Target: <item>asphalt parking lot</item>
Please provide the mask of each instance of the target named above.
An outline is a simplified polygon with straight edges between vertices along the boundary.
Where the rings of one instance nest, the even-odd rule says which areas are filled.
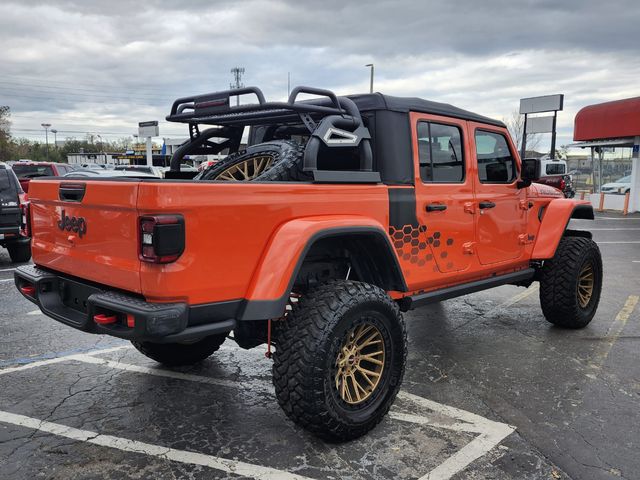
[[[640,216],[625,217],[605,212],[595,222],[577,221],[573,226],[591,229],[604,257],[605,280],[600,307],[594,321],[582,331],[565,331],[549,325],[541,314],[536,283],[528,289],[506,286],[408,312],[409,356],[403,389],[390,415],[370,435],[345,445],[326,445],[290,423],[276,404],[270,381],[270,361],[264,358],[264,348],[243,351],[227,340],[220,352],[197,367],[170,369],[160,367],[119,340],[79,333],[39,314],[34,305],[23,299],[13,286],[13,268],[4,249],[0,254],[0,477],[10,479],[109,479],[312,478],[316,479],[571,478],[575,479],[640,478],[640,367],[637,356],[640,343]]]

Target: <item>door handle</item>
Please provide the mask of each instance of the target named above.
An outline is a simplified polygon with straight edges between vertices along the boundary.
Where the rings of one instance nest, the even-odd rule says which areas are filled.
[[[479,203],[479,208],[482,209],[486,209],[493,208],[497,205],[493,202],[489,201],[483,201]]]
[[[428,204],[426,207],[426,211],[428,212],[439,211],[443,211],[447,209],[447,206],[443,204]]]

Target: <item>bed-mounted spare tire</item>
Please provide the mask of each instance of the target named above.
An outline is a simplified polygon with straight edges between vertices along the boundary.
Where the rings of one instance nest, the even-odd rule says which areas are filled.
[[[228,156],[205,171],[199,179],[204,180],[237,181],[312,181],[312,176],[302,170],[303,166],[304,146],[295,142],[286,140],[273,140],[248,147],[244,150]]]

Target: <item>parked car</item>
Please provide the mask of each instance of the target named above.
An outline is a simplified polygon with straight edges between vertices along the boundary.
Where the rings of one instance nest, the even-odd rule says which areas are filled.
[[[26,214],[26,200],[25,195],[16,176],[11,167],[4,163],[0,162],[0,246],[7,249],[10,257],[13,262],[26,262],[31,258],[31,254],[29,233],[27,229]]]
[[[90,169],[86,170],[76,170],[65,175],[65,177],[78,177],[101,178],[116,178],[120,177],[139,178],[158,178],[153,175],[147,173],[134,170],[109,170]]]
[[[267,102],[259,89],[251,87],[182,98],[174,102],[167,120],[186,124],[195,135],[173,156],[167,179],[97,181],[35,180],[32,185],[33,266],[16,268],[14,281],[21,294],[54,319],[78,330],[128,339],[143,355],[168,365],[191,365],[213,355],[233,330],[233,340],[244,349],[266,344],[269,358],[273,342],[273,380],[277,401],[290,419],[324,439],[344,441],[361,436],[375,427],[389,410],[401,386],[407,358],[406,324],[401,312],[434,302],[506,284],[526,287],[539,280],[542,312],[549,322],[563,328],[584,328],[594,317],[600,298],[603,268],[599,249],[589,232],[567,227],[571,218],[594,219],[591,202],[565,199],[557,189],[535,183],[540,161],[527,160],[523,163],[504,123],[445,104],[418,99],[369,94],[337,97],[332,91],[297,86],[287,102]],[[180,169],[183,155],[215,155],[229,147],[231,155],[192,178]],[[255,93],[257,104],[235,106],[230,96]],[[244,128],[249,127],[249,146],[240,148]],[[316,95],[314,100],[296,101],[300,93]]]
[[[85,163],[80,165],[82,169],[101,169],[103,170],[107,169],[107,165],[103,164],[89,163]]]
[[[115,171],[132,171],[144,173],[154,176],[158,178],[163,178],[163,173],[160,167],[144,165],[119,165],[115,167]]]
[[[198,172],[202,170],[203,169],[198,169],[188,164],[181,164],[180,167],[180,171],[183,172],[190,172],[194,174],[194,177],[197,172]],[[165,176],[166,172],[170,170],[170,167],[160,167],[160,169],[162,173],[163,178],[165,178]]]
[[[625,194],[630,191],[631,187],[631,175],[622,177],[614,182],[604,184],[601,188],[601,192],[615,194]]]
[[[575,190],[572,178],[570,174],[567,174],[567,165],[565,160],[540,160],[540,177],[535,181],[538,183],[554,187],[560,190],[566,198],[573,198],[575,195]]]
[[[545,159],[541,161],[541,176],[563,175],[567,174],[567,165],[566,161],[558,159]]]
[[[66,164],[50,162],[24,162],[20,161],[12,166],[14,172],[17,176],[24,192],[29,193],[29,184],[32,178],[51,176],[62,176],[74,170],[72,166]]]

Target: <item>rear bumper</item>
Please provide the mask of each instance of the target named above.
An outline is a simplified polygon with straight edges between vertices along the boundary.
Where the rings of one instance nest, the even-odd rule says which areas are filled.
[[[18,267],[14,273],[15,284],[24,297],[34,303],[48,316],[60,322],[80,330],[92,333],[109,335],[131,340],[165,343],[194,340],[210,335],[229,332],[234,329],[236,323],[234,319],[220,319],[216,312],[224,311],[224,304],[221,309],[210,305],[211,317],[217,320],[211,323],[202,323],[200,319],[202,315],[202,306],[193,307],[183,303],[150,303],[139,297],[111,290],[106,287],[89,283],[38,267],[29,265]],[[96,323],[94,319],[95,315],[112,318],[116,320],[107,324]],[[190,317],[197,321],[198,325],[190,325]]]
[[[19,232],[11,232],[8,237],[4,232],[0,231],[0,244],[20,245],[29,244],[31,238],[22,236]]]
[[[14,234],[16,235],[20,233],[20,227],[19,225],[11,226],[4,226],[0,225],[0,234]]]

